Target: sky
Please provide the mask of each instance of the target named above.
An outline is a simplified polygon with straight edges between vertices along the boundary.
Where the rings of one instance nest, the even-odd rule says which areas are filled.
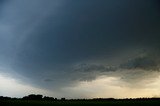
[[[32,93],[61,98],[61,97],[72,98],[126,98],[149,97],[160,97],[160,46],[160,2],[157,0],[136,0],[132,1],[128,0],[0,0],[0,96],[22,97]]]

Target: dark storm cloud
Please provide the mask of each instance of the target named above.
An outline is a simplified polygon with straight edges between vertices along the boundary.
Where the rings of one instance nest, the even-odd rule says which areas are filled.
[[[106,72],[113,72],[117,70],[116,67],[112,66],[103,65],[95,64],[80,64],[76,66],[75,66],[71,72],[72,78],[73,80],[86,81],[90,81],[95,80],[97,76],[104,75],[108,73]]]
[[[9,0],[0,0],[0,5],[1,7],[0,8],[2,9],[4,5],[4,3],[5,3]]]
[[[143,52],[136,55],[136,57],[132,57],[125,61],[121,61],[120,65],[116,66],[97,64],[80,64],[74,67],[73,72],[71,72],[75,74],[71,75],[74,77],[75,75],[75,80],[87,81],[91,81],[97,79],[95,78],[102,75],[111,76],[117,76],[121,77],[121,79],[126,81],[127,82],[131,82],[129,81],[135,82],[133,81],[138,80],[140,81],[145,79],[143,78],[147,78],[148,79],[153,77],[152,74],[160,71],[160,65],[159,52],[155,53],[149,53],[146,51],[144,52],[143,50]],[[154,75],[156,76],[160,75],[158,74]],[[76,76],[78,75],[79,77]]]
[[[129,60],[127,60],[129,61],[125,63],[120,65],[120,68],[125,69],[137,69],[148,70],[159,71],[160,64],[159,63],[159,58],[158,60],[155,58],[147,56],[142,56],[144,57],[139,57]]]
[[[66,86],[74,82],[74,80],[92,80],[100,75],[117,70],[117,68],[128,69],[138,68],[146,70],[151,69],[158,66],[158,63],[153,58],[143,57],[133,58],[133,60],[125,59],[126,60],[130,60],[126,63],[122,60],[117,60],[118,65],[122,64],[120,67],[112,65],[110,61],[116,61],[116,59],[120,54],[124,57],[129,57],[133,53],[128,54],[124,52],[121,54],[122,51],[141,49],[146,48],[144,49],[152,50],[150,54],[159,53],[159,49],[160,45],[159,41],[160,27],[159,9],[155,1],[147,0],[136,1],[120,0],[111,1],[107,0],[77,0],[26,0],[16,0],[8,2],[4,5],[0,22],[0,43],[1,48],[0,53],[1,63],[9,66],[18,73],[28,78],[32,84],[44,87],[53,87]],[[81,64],[77,66],[75,69],[75,64]],[[98,64],[96,64],[97,61],[102,61]]]
[[[75,71],[79,71],[77,72],[82,71],[87,72],[98,71],[102,72],[102,71],[106,72],[111,71],[115,71],[116,69],[110,66],[99,65],[93,64],[81,64],[77,66],[75,70]]]

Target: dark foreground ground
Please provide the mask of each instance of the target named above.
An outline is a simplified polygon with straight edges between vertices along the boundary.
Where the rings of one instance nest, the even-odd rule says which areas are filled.
[[[57,101],[46,101],[30,100],[1,100],[0,102],[0,106],[160,106],[160,100],[73,100]]]

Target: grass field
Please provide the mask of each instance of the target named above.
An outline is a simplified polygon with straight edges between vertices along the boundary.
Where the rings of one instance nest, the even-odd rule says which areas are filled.
[[[73,101],[69,100],[65,101],[44,101],[28,100],[30,101],[24,100],[3,100],[5,101],[0,101],[0,106],[5,106],[3,105],[10,106],[89,106],[87,105],[96,106],[160,106],[160,101],[158,100],[97,100],[99,101],[95,100],[89,100]]]

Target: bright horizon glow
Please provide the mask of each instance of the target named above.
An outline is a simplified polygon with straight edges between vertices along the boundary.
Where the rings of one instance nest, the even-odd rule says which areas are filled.
[[[97,79],[90,82],[84,81],[80,82],[77,87],[71,87],[65,88],[66,91],[70,91],[70,93],[76,94],[77,92],[77,95],[82,95],[79,97],[84,97],[84,95],[82,94],[90,95],[86,97],[89,98],[133,98],[150,97],[159,97],[160,93],[159,89],[160,87],[159,82],[160,84],[160,75],[154,82],[147,84],[146,84],[141,88],[132,88],[131,86],[127,86],[127,83],[120,80],[120,78],[116,77],[109,77],[101,76],[97,78]]]
[[[41,94],[45,95],[50,94],[49,91],[48,91],[41,89],[33,87],[29,85],[20,83],[15,79],[8,76],[4,75],[0,73],[0,96],[5,96],[18,97],[22,97],[26,95],[34,93],[32,94]]]
[[[77,84],[77,86],[67,87],[63,88],[62,91],[66,93],[61,95],[62,98],[62,95],[67,98],[132,98],[151,97],[159,97],[160,93],[159,89],[160,87],[159,82],[160,84],[160,76],[153,82],[144,86],[143,88],[134,88],[127,86],[126,82],[121,81],[120,78],[116,77],[111,77],[101,76],[96,79],[92,81],[82,81]],[[21,97],[25,96],[29,94],[39,94],[55,97],[61,97],[59,96],[55,96],[53,92],[46,90],[33,87],[32,86],[20,83],[15,79],[10,77],[8,77],[5,75],[0,74],[0,86],[1,84],[0,91],[1,91],[0,94],[2,96]],[[69,96],[67,95],[71,94],[71,96]]]

